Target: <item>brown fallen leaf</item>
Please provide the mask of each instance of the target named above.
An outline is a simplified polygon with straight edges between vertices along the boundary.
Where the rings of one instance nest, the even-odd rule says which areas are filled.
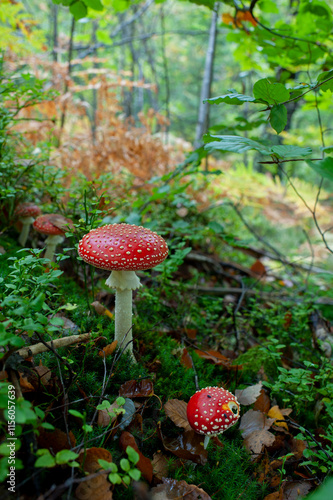
[[[220,365],[228,369],[233,369],[235,368],[231,366],[231,360],[217,351],[213,350],[201,351],[203,350],[195,350],[199,357],[206,359],[213,363],[217,365]]]
[[[286,423],[283,415],[280,409],[277,405],[275,405],[269,410],[268,415],[269,417],[274,419],[274,423],[276,426],[286,428],[284,429],[288,430],[288,427]],[[280,421],[283,420],[282,422]]]
[[[108,473],[103,471],[100,475],[90,478],[88,476],[87,480],[79,484],[75,491],[75,495],[78,500],[86,500],[90,499],[99,500],[112,500],[112,493],[110,489],[111,485],[108,479]],[[98,462],[99,458],[105,460],[108,462],[112,462],[112,456],[110,452],[103,448],[92,447],[81,451],[78,460],[86,473],[94,474],[102,469]]]
[[[268,417],[261,412],[250,409],[241,417],[239,430],[240,429],[242,432],[243,439],[244,438],[248,437],[252,432],[260,430],[268,430],[274,422],[274,419]]]
[[[120,387],[119,391],[119,395],[125,398],[146,397],[152,396],[154,393],[153,383],[150,380],[144,379],[140,380],[131,380],[126,382]]]
[[[244,406],[250,405],[256,402],[256,401],[260,395],[262,388],[262,383],[260,380],[260,382],[254,385],[248,387],[242,390],[238,390],[238,388],[235,392],[235,396],[237,397],[239,403]]]
[[[291,447],[291,452],[293,452],[296,460],[300,460],[303,456],[303,453],[307,446],[306,442],[302,440],[294,438],[292,438]]]
[[[97,314],[101,315],[105,315],[112,319],[114,318],[114,316],[109,309],[108,309],[98,301],[94,301],[91,305],[95,310]]]
[[[172,453],[178,457],[186,460],[190,460],[198,464],[204,465],[207,461],[208,454],[207,450],[204,449],[203,444],[204,439],[202,435],[196,433],[192,430],[186,431],[175,438],[169,438],[163,435],[159,425],[157,428],[159,436],[163,444],[164,448]]]
[[[117,420],[117,415],[114,414],[113,410],[121,408],[120,407],[116,400],[106,409],[98,410],[97,426],[102,427],[106,427],[112,423]]]
[[[260,394],[254,405],[253,409],[256,410],[266,413],[269,411],[271,404],[269,396],[267,394],[264,389],[262,389]]]
[[[174,480],[176,479],[162,478],[163,483],[151,489],[152,499],[155,500],[174,499],[199,500],[211,500],[211,497],[203,490],[197,486],[193,484],[187,484],[185,480],[180,481]]]
[[[110,344],[109,344],[102,349],[103,350],[98,352],[99,356],[103,358],[104,356],[106,357],[112,355],[115,350],[117,346],[118,341],[116,340],[115,340]]]
[[[153,472],[154,476],[160,479],[167,476],[169,467],[168,466],[168,462],[167,458],[162,452],[158,451],[157,453],[154,453],[153,458],[151,461],[153,468]]]
[[[39,432],[37,437],[37,441],[39,448],[43,448],[48,449],[55,454],[60,451],[66,449],[70,449],[74,447],[76,443],[76,440],[71,430],[68,435],[60,429],[56,429],[52,431],[47,431],[43,428],[38,428]]]
[[[250,268],[251,271],[256,275],[260,277],[261,277],[267,274],[266,268],[265,267],[260,260],[256,260],[252,266]]]
[[[176,399],[172,399],[165,403],[164,408],[166,415],[172,420],[174,424],[180,427],[184,428],[184,430],[191,430],[191,427],[188,421],[187,416],[187,403],[181,400]]]
[[[187,349],[185,348],[183,348],[182,353],[180,360],[181,364],[187,368],[188,369],[194,368],[193,367],[193,365],[191,357],[189,354]]]
[[[312,484],[308,481],[290,481],[292,482],[287,482],[283,487],[283,495],[282,500],[300,500],[301,498],[305,498],[307,494],[308,494],[312,487]]]
[[[268,431],[275,420],[268,418],[262,413],[254,410],[250,410],[241,417],[240,428],[243,434],[245,447],[253,454],[252,458],[256,458],[257,455],[261,453],[263,446],[271,446],[275,440],[275,435]]]
[[[142,476],[150,483],[153,477],[153,467],[150,460],[142,454],[137,445],[134,436],[127,431],[123,431],[121,435],[119,440],[119,444],[121,448],[125,453],[127,446],[131,446],[139,455],[139,460],[136,466],[141,472]]]

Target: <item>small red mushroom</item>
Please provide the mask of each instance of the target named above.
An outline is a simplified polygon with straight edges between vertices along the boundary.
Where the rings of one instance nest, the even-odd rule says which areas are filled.
[[[132,291],[140,287],[141,283],[135,271],[149,269],[164,261],[168,254],[168,247],[163,238],[149,229],[139,226],[122,223],[120,224],[111,224],[92,230],[81,239],[78,248],[78,253],[84,261],[98,268],[112,271],[105,284],[116,289],[115,316],[115,338],[118,342],[118,346],[122,346],[125,338],[127,345],[126,350],[134,360],[132,341]]]
[[[21,221],[22,227],[21,232],[18,241],[24,248],[29,234],[30,225],[34,222],[35,218],[41,214],[41,210],[37,204],[28,202],[25,202],[18,205],[15,210],[15,216],[17,216],[20,223]]]
[[[65,230],[73,227],[72,221],[60,215],[56,214],[46,214],[40,216],[36,218],[33,224],[34,229],[40,233],[48,235],[48,237],[45,241],[46,245],[46,249],[44,257],[52,261],[53,260],[56,246],[64,241]]]
[[[235,396],[225,389],[218,387],[207,387],[195,393],[190,399],[187,406],[187,417],[192,429],[198,433],[205,435],[204,448],[206,449],[208,445],[210,437],[221,433],[236,423],[240,416],[240,406]]]

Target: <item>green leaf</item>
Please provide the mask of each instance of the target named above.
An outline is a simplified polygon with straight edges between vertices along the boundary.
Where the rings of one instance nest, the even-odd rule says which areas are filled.
[[[226,136],[204,135],[204,141],[208,143],[205,147],[205,149],[210,150],[217,150],[233,152],[239,153],[243,153],[249,150],[253,149],[258,151],[263,154],[270,155],[270,150],[265,148],[262,144],[245,137],[225,135]],[[214,141],[210,142],[210,139],[218,139],[218,141]]]
[[[98,459],[98,462],[104,470],[109,470],[113,472],[117,472],[111,469],[113,468],[111,466],[115,464],[112,464],[112,463],[102,459]]]
[[[280,146],[275,146],[271,147],[271,152],[270,154],[274,153],[275,154],[280,158],[305,157],[304,156],[309,156],[312,152],[312,149],[308,147],[305,148],[297,146],[289,145],[278,145]]]
[[[219,104],[223,102],[228,104],[235,105],[241,105],[245,103],[246,102],[256,102],[256,101],[255,97],[247,96],[242,94],[234,93],[229,93],[231,94],[226,94],[221,96],[208,99],[207,99],[203,102],[207,102],[211,104]]]
[[[92,8],[94,10],[98,11],[102,11],[104,10],[104,6],[102,4],[100,0],[83,0],[84,4],[88,7]]]
[[[78,1],[71,5],[69,9],[72,14],[73,15],[75,20],[77,21],[82,18],[83,18],[87,15],[88,11],[88,10],[86,6],[82,1]]]
[[[122,481],[120,475],[116,473],[110,473],[108,477],[111,483],[116,484],[121,484]]]
[[[272,127],[278,134],[283,131],[287,123],[287,110],[285,106],[280,104],[279,105],[275,105],[271,110],[270,117],[270,123]]]
[[[285,86],[279,83],[270,83],[268,79],[266,78],[258,81],[254,84],[253,89],[253,93],[256,99],[261,99],[270,104],[278,104],[288,100],[290,97],[290,91],[285,88]]]
[[[126,472],[128,472],[130,470],[131,466],[129,460],[128,460],[124,458],[120,460],[120,465],[122,469]]]
[[[131,469],[128,473],[133,480],[138,481],[140,479],[141,475],[141,474],[140,470],[136,469]]]
[[[65,449],[58,452],[55,457],[55,460],[58,465],[63,464],[65,464],[71,461],[76,459],[79,455],[76,453],[70,450]]]
[[[139,460],[139,455],[131,446],[127,446],[126,451],[127,454],[130,461],[134,464],[136,464]]]
[[[333,157],[327,157],[324,159],[316,162],[308,161],[307,160],[307,164],[321,176],[326,179],[333,181]]]
[[[55,458],[52,456],[49,450],[38,450],[39,452],[43,451],[45,453],[37,459],[34,465],[36,467],[51,468],[55,466],[56,464]]]
[[[331,78],[331,80],[330,80],[325,83],[320,85],[320,89],[324,92],[328,91],[329,89],[332,93],[333,91],[333,70],[331,70],[322,73],[318,75],[317,80],[317,84],[319,84],[322,82]]]
[[[74,416],[79,418],[84,419],[84,415],[81,413],[75,410],[69,410],[69,413]]]

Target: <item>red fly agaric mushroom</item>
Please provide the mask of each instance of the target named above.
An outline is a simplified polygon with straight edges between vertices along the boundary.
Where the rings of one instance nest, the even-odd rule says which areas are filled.
[[[18,220],[22,225],[21,233],[18,239],[19,243],[23,246],[25,246],[28,237],[30,226],[34,221],[36,217],[41,214],[41,210],[35,203],[25,202],[18,205],[15,210],[15,214],[18,218]]]
[[[73,227],[72,221],[60,215],[56,214],[46,214],[40,216],[36,218],[33,224],[34,229],[40,233],[48,235],[48,237],[45,241],[46,245],[46,249],[44,257],[52,261],[54,256],[56,246],[64,241],[65,230]]]
[[[208,445],[210,437],[221,433],[236,423],[240,416],[239,414],[240,406],[235,396],[225,389],[217,387],[207,387],[195,393],[190,399],[187,406],[187,416],[190,426],[198,433],[205,435],[204,444],[205,450]]]
[[[120,347],[126,338],[126,350],[134,360],[132,341],[132,291],[140,287],[141,283],[135,271],[149,269],[164,261],[168,254],[168,247],[163,238],[147,228],[123,223],[119,224],[111,224],[92,230],[81,239],[78,248],[78,253],[84,261],[98,268],[112,271],[105,284],[116,290],[115,305],[115,339]]]

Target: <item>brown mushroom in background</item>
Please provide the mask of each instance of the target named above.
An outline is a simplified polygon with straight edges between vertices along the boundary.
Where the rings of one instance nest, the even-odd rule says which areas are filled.
[[[48,235],[48,237],[45,241],[46,245],[46,249],[44,257],[52,261],[53,260],[56,246],[64,241],[65,231],[73,227],[73,224],[71,220],[57,214],[48,214],[37,217],[33,224],[34,229],[40,233]]]
[[[34,203],[27,202],[21,203],[16,207],[14,214],[18,217],[18,221],[22,224],[22,227],[20,235],[17,241],[24,247],[26,243],[29,233],[30,225],[34,222],[35,218],[41,214],[41,209]]]

